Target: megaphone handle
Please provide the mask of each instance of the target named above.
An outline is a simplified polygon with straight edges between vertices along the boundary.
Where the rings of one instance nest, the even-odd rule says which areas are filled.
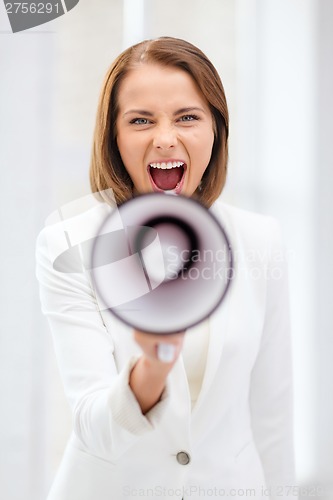
[[[160,361],[167,363],[171,363],[174,359],[176,351],[176,346],[172,344],[169,344],[161,343],[157,345],[157,356]]]

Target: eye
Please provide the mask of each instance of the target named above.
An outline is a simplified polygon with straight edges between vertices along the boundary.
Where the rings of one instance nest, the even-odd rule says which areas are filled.
[[[189,122],[197,120],[199,120],[199,117],[196,115],[191,114],[187,115],[183,115],[179,120],[179,121],[184,122]]]
[[[141,125],[146,125],[150,123],[148,119],[144,118],[135,118],[130,121],[130,124]]]

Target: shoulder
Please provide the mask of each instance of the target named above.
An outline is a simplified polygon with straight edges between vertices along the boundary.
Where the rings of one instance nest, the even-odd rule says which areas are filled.
[[[219,221],[229,237],[232,245],[238,248],[241,247],[252,250],[260,250],[265,249],[269,251],[276,248],[280,248],[283,246],[282,239],[282,233],[279,221],[273,217],[242,209],[220,201],[216,201],[211,208],[212,213]]]
[[[273,230],[278,228],[280,224],[279,224],[278,220],[272,217],[239,208],[221,201],[216,201],[211,208],[213,214],[221,221],[237,232],[241,232],[245,231],[245,233],[249,231],[261,232],[263,230]]]
[[[112,210],[112,208],[107,203],[94,200],[92,206],[87,206],[87,200],[80,199],[75,202],[70,203],[53,212],[45,221],[45,226],[40,232],[37,238],[36,245],[36,250],[37,256],[43,254],[53,261],[65,251],[72,250],[74,253],[79,250],[79,246],[87,246],[88,242],[93,240],[100,231],[102,225]],[[91,199],[94,195],[89,195],[87,198]]]
[[[50,215],[45,222],[45,226],[38,235],[36,243],[36,276],[40,286],[40,296],[43,311],[66,311],[75,310],[96,311],[96,301],[90,275],[91,263],[91,253],[95,239],[111,208],[105,203],[99,202],[89,206],[78,199],[74,204],[69,204],[64,206]]]

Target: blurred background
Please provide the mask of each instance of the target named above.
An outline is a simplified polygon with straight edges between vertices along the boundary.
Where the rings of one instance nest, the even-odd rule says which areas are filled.
[[[0,5],[0,140],[1,260],[0,413],[0,498],[4,500],[44,500],[51,484],[71,428],[71,419],[56,367],[49,328],[40,310],[34,258],[35,240],[49,214],[63,204],[89,192],[88,171],[97,100],[104,74],[114,58],[126,47],[145,38],[167,35],[183,38],[199,46],[217,67],[225,87],[231,118],[229,176],[222,199],[246,209],[277,217],[282,225],[289,258],[295,381],[295,437],[297,486],[310,486],[308,498],[333,498],[327,491],[333,476],[333,156],[332,148],[333,86],[333,2],[329,0],[89,0],[80,0],[79,4],[67,14],[49,23],[20,33],[12,34],[3,1]]]

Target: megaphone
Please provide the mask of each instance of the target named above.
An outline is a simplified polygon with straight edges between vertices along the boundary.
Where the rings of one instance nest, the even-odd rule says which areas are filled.
[[[226,295],[230,285],[233,265],[233,258],[229,240],[223,227],[214,215],[196,200],[182,196],[169,196],[162,193],[149,193],[134,198],[126,202],[110,213],[101,226],[99,236],[95,238],[91,262],[92,275],[96,291],[105,308],[130,327],[149,333],[166,334],[183,331],[203,321],[218,307]]]

